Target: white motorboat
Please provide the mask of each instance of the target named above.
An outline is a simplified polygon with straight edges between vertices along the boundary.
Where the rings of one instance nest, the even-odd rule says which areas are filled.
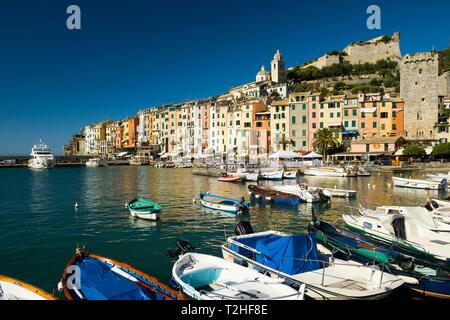
[[[285,170],[277,170],[275,171],[261,171],[260,174],[260,178],[264,180],[282,180],[283,178],[283,171]]]
[[[38,144],[33,146],[31,154],[32,157],[29,161],[28,167],[35,169],[47,169],[55,167],[56,163],[55,159],[49,147],[43,143],[41,139],[40,140]]]
[[[97,167],[108,167],[108,164],[106,160],[102,158],[92,158],[87,161],[85,165],[87,166],[85,167],[92,167],[90,168]]]
[[[395,243],[400,246],[413,250],[419,253],[423,253],[432,255],[439,259],[444,260],[450,258],[450,225],[438,220],[434,217],[433,213],[422,207],[411,207],[383,206],[373,210],[362,207],[360,207],[358,216],[343,214],[343,220],[351,229],[389,243]]]
[[[330,200],[331,196],[326,192],[319,188],[311,187],[305,184],[300,184],[298,185],[293,185],[273,186],[273,189],[282,192],[290,194],[296,195],[301,201],[309,203],[322,202],[326,202]]]
[[[267,231],[229,237],[226,243],[221,247],[223,256],[226,260],[239,264],[246,264],[250,267],[261,272],[267,272],[273,277],[285,279],[288,284],[306,284],[306,295],[314,299],[326,300],[331,299],[345,300],[350,299],[380,299],[386,297],[405,282],[398,277],[385,272],[374,266],[369,267],[353,261],[345,261],[334,258],[329,250],[322,246],[317,244],[313,233],[290,236],[276,231]]]
[[[355,190],[338,189],[334,188],[323,188],[321,189],[325,192],[324,193],[328,194],[332,197],[348,198],[352,198],[356,197],[357,191]]]
[[[303,169],[302,171],[305,175],[318,176],[339,177],[345,177],[349,174],[345,168],[331,167],[309,167],[311,168]]]
[[[54,296],[32,285],[7,276],[0,275],[0,300],[57,300]]]
[[[298,173],[297,169],[296,171],[289,171],[285,170],[283,173],[283,179],[297,179]]]
[[[172,275],[175,280],[180,286],[184,294],[195,300],[303,300],[305,287],[303,284],[298,291],[283,283],[283,279],[278,279],[267,276],[260,273],[255,270],[209,255],[194,253],[186,253],[180,257],[178,261],[174,264],[172,271]]]
[[[237,168],[237,172],[229,172],[228,175],[231,176],[237,176],[242,178],[242,180],[247,181],[258,181],[259,177],[259,172],[254,172],[246,170],[248,169],[243,168],[239,168],[238,170]]]
[[[413,188],[417,189],[438,190],[443,190],[447,188],[447,180],[445,179],[440,180],[442,181],[437,181],[418,179],[412,179],[397,177],[392,177],[394,184],[394,186],[399,187]]]

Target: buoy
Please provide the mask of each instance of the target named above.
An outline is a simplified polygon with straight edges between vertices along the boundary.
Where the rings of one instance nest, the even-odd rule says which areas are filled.
[[[196,203],[196,199],[194,197],[192,201],[194,203]]]
[[[63,292],[63,288],[62,281],[61,281],[59,282],[58,283],[58,290],[59,292]]]
[[[125,207],[127,208],[128,207],[128,203],[125,203]]]
[[[368,183],[368,184],[369,189],[371,184],[369,183]]]
[[[389,183],[387,183],[388,188],[392,187],[391,186],[391,184]]]
[[[376,185],[373,185],[373,189],[377,188],[376,187]]]
[[[79,206],[77,202],[76,202],[74,206],[76,208],[80,207]]]
[[[338,187],[335,185],[334,188],[335,189]]]

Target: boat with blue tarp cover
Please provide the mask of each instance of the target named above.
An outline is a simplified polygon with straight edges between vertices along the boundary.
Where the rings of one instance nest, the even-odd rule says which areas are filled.
[[[200,193],[199,197],[203,206],[211,209],[218,210],[226,212],[235,213],[244,213],[248,212],[250,204],[242,196],[241,200],[237,200],[221,196],[208,193]]]
[[[127,264],[86,252],[83,247],[78,247],[75,254],[69,262],[64,270],[61,282],[65,297],[70,300],[186,300],[183,294],[171,288],[157,279],[148,275],[143,272],[138,270]]]
[[[306,284],[306,296],[315,299],[379,299],[384,298],[403,285],[404,281],[397,276],[387,273],[375,266],[370,267],[355,261],[347,261],[335,258],[330,250],[316,242],[315,233],[311,232],[306,234],[289,235],[273,230],[269,231],[232,236],[227,239],[226,244],[222,245],[222,253],[224,258],[229,261],[240,264],[246,264],[263,273],[267,272],[273,276],[283,278],[292,285]]]
[[[319,242],[331,249],[339,252],[339,256],[345,259],[350,259],[358,261],[365,264],[376,264],[380,265],[391,273],[401,277],[405,282],[406,287],[425,296],[450,299],[450,281],[449,272],[441,269],[441,264],[434,261],[424,261],[401,253],[393,248],[373,239],[352,231],[318,220],[313,217],[315,223],[310,226],[316,230],[316,237]]]

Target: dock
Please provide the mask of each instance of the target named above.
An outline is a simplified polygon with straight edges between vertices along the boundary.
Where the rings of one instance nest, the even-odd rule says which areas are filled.
[[[226,170],[219,169],[215,168],[197,168],[193,170],[193,174],[196,175],[214,177],[222,177],[227,175],[227,174]]]

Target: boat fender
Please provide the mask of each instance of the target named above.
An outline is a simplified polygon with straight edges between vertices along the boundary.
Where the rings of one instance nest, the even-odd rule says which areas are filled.
[[[417,279],[412,277],[401,275],[397,275],[398,278],[402,279],[405,283],[413,285],[415,285],[419,284],[420,281]]]
[[[63,288],[62,281],[60,281],[59,283],[58,281],[58,286],[57,287],[59,292],[63,292]]]
[[[242,221],[238,223],[235,228],[235,235],[242,235],[253,234],[254,232],[254,231],[250,222],[248,221]]]
[[[438,203],[436,201],[432,200],[431,203],[432,206],[436,209],[438,209],[440,207]]]

